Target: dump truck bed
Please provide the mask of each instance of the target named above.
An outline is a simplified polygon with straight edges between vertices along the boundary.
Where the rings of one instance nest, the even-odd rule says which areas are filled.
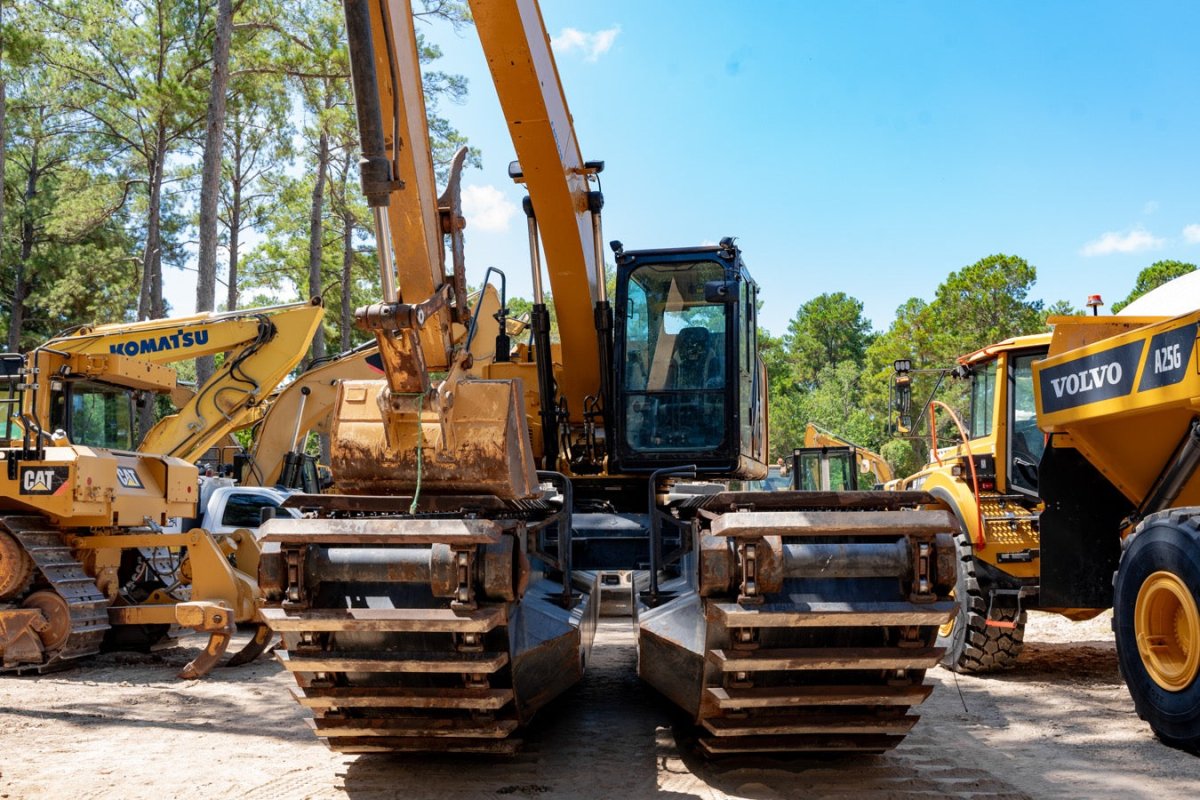
[[[1200,409],[1200,350],[1195,346],[1200,324],[1200,310],[1175,318],[1082,318],[1057,320],[1049,357],[1033,366],[1039,425],[1047,433],[1067,435],[1058,443],[1075,447],[1133,503],[1140,503],[1178,446]],[[1177,500],[1176,505],[1200,505],[1200,477],[1192,477]]]

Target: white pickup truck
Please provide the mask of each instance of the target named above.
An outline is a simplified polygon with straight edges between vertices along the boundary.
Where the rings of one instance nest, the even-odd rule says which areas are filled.
[[[239,529],[248,529],[256,534],[262,519],[262,510],[268,507],[275,508],[279,516],[300,517],[298,510],[280,507],[290,492],[268,487],[253,487],[237,486],[233,480],[228,478],[203,478],[200,489],[200,515],[196,518],[184,519],[174,518],[168,530],[185,530],[200,527],[215,535],[230,533]]]

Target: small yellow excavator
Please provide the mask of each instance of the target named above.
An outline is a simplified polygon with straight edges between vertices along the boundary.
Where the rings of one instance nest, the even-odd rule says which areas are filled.
[[[795,448],[792,457],[792,481],[794,488],[805,490],[849,490],[866,489],[884,485],[894,477],[890,466],[881,455],[851,442],[811,422],[805,428],[804,448]]]
[[[47,671],[102,650],[163,636],[172,624],[211,634],[207,648],[180,675],[199,678],[223,655],[236,623],[255,619],[257,547],[251,536],[234,536],[219,541],[200,528],[174,534],[162,531],[172,517],[195,517],[199,474],[193,462],[262,402],[303,356],[322,318],[321,304],[315,301],[235,312],[76,328],[26,353],[0,356],[7,387],[0,453],[0,660],[0,670]],[[226,354],[218,370],[177,413],[161,419],[134,448],[134,393],[171,393],[178,381],[169,363],[217,353]],[[268,639],[264,627],[239,660],[252,659]]]

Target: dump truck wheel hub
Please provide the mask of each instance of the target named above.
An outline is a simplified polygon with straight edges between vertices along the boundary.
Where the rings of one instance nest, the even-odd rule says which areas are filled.
[[[1159,571],[1148,576],[1138,593],[1135,604],[1134,625],[1137,644],[1142,661],[1151,679],[1161,687],[1169,691],[1182,691],[1192,684],[1200,670],[1200,612],[1188,587],[1173,572]]]

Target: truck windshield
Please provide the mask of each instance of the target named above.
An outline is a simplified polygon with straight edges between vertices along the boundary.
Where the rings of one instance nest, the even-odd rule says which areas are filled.
[[[67,383],[68,391],[56,395],[52,410],[51,430],[61,429],[67,432],[69,441],[73,444],[116,450],[130,450],[134,449],[131,399],[126,389],[85,381]]]
[[[705,283],[724,279],[724,267],[714,261],[678,264],[648,265],[637,269],[630,275],[625,320],[626,444],[637,451],[710,451],[722,446],[725,431],[727,305],[707,303],[704,298]]]

